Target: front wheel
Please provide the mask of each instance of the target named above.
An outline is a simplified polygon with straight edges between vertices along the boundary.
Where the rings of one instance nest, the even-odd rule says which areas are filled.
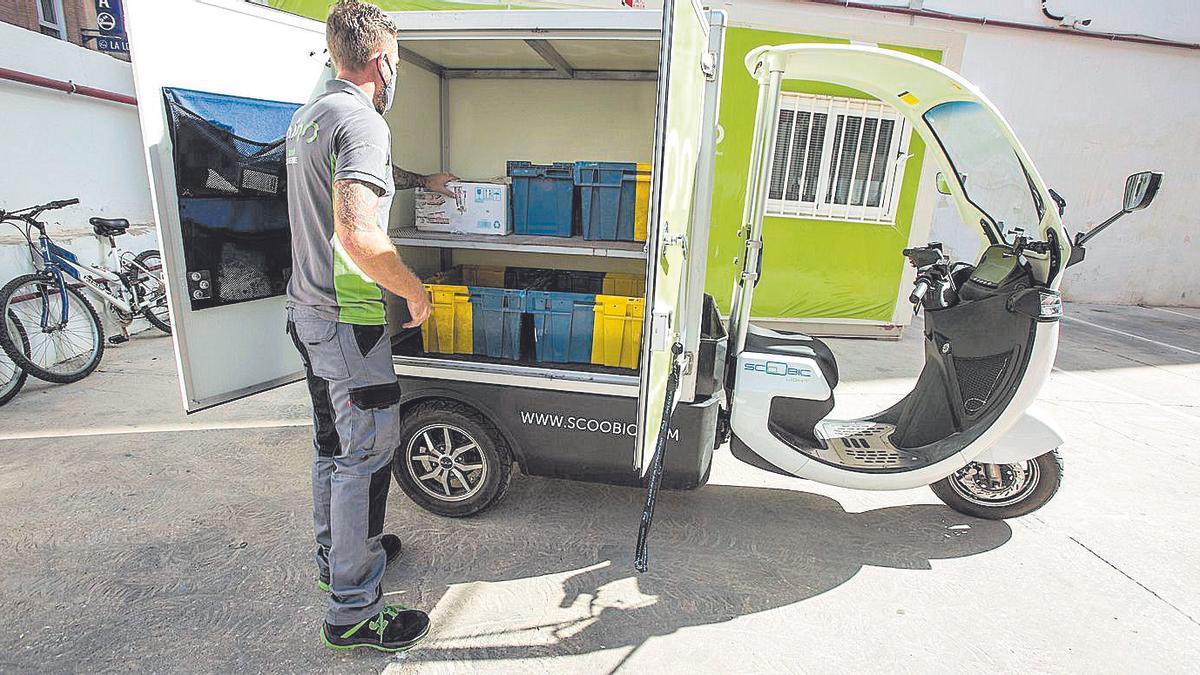
[[[392,470],[394,477],[407,496],[424,509],[442,516],[465,517],[482,511],[496,504],[507,491],[511,479],[512,457],[506,442],[496,427],[474,409],[460,403],[448,401],[431,401],[417,405],[406,413],[401,423],[400,445],[395,452]]]
[[[1056,449],[1029,460],[1011,464],[991,464],[972,462],[956,472],[930,486],[935,495],[947,505],[962,513],[980,518],[998,520],[1024,516],[1042,507],[1054,496],[1061,484],[1063,473],[1063,464],[1060,452]]]
[[[104,349],[104,333],[98,314],[86,297],[77,289],[67,285],[64,291],[56,277],[39,274],[30,274],[16,277],[0,290],[0,312],[15,319],[25,331],[29,346],[28,353],[22,348],[19,337],[9,327],[10,321],[0,323],[0,346],[12,361],[34,377],[55,383],[70,383],[85,378],[99,365]]]

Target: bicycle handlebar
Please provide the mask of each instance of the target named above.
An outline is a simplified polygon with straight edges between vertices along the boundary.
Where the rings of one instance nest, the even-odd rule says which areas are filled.
[[[13,219],[17,218],[25,220],[31,219],[44,211],[58,209],[81,203],[79,198],[69,198],[71,199],[51,201],[45,204],[27,207],[10,212],[6,211],[0,210],[0,220],[5,219]]]

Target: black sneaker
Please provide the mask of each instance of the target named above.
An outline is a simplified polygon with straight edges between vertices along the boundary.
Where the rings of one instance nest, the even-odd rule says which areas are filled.
[[[376,615],[355,624],[343,625],[322,624],[321,639],[324,645],[335,650],[344,651],[359,648],[368,648],[383,652],[394,652],[407,650],[422,640],[429,633],[430,623],[428,615],[421,610],[409,609],[399,605],[389,605]]]
[[[400,538],[393,534],[383,534],[380,540],[386,554],[386,563],[389,565],[400,557],[402,550],[402,544]],[[330,580],[327,572],[323,572],[319,574],[318,583],[319,590],[326,593],[331,592]]]

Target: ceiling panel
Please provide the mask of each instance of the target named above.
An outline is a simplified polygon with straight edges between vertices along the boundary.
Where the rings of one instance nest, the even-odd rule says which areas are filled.
[[[456,39],[452,40],[404,40],[400,42],[402,46],[446,68],[456,69],[500,68],[507,69],[551,69],[549,65],[523,39]],[[656,40],[630,40],[560,39],[549,41],[550,45],[563,56],[575,70],[636,70],[657,71],[660,43]]]

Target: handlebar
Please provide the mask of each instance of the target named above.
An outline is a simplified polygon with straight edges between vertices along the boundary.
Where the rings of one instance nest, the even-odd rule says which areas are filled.
[[[28,221],[45,211],[63,208],[69,206],[75,205],[80,203],[80,198],[69,198],[71,199],[51,201],[45,204],[27,207],[9,212],[0,210],[0,220],[17,218]]]
[[[922,301],[929,290],[930,286],[927,280],[921,279],[916,284],[913,291],[909,297],[910,303],[916,305]]]

